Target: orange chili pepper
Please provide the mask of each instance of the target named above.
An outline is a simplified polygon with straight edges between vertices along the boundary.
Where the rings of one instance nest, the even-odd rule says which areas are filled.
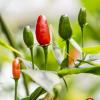
[[[75,60],[79,57],[79,53],[76,49],[72,49],[71,51],[70,49],[69,56],[69,64],[73,64],[74,63],[74,59]]]
[[[20,77],[20,67],[19,58],[18,60],[17,58],[13,60],[12,65],[12,70],[13,78],[15,79],[19,79]]]

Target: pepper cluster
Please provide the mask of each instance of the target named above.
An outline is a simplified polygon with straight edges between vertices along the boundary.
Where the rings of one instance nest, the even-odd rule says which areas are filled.
[[[46,17],[44,15],[40,15],[39,17],[38,15],[36,26],[35,32],[36,38],[40,46],[43,47],[45,58],[45,71],[46,69],[47,59],[48,51],[48,47],[50,43],[50,33],[48,23]],[[66,15],[62,15],[60,18],[59,22],[59,26],[58,31],[60,37],[66,42],[67,56],[65,60],[63,61],[67,60],[66,67],[70,66],[69,65],[69,61],[71,62],[69,58],[69,43],[70,43],[69,41],[72,35],[72,29],[70,24],[69,17]],[[34,40],[33,33],[30,27],[31,26],[26,26],[23,31],[23,38],[24,42],[28,48],[29,48],[31,53],[32,65],[32,66],[34,70],[34,65],[33,52]],[[17,97],[17,82],[20,77],[20,60],[17,58],[13,60],[12,65],[12,71],[13,77],[15,80],[15,100],[18,100],[16,99]],[[79,24],[81,28],[82,29],[86,23],[86,14],[85,9],[80,9],[79,15],[78,18]]]

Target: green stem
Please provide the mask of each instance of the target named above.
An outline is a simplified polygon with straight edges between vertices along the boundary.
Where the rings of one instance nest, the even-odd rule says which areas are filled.
[[[18,83],[18,79],[14,79],[15,81],[15,95],[14,100],[17,100],[17,89]]]
[[[62,78],[65,84],[67,92],[68,91],[68,87],[66,82],[64,78],[65,77]]]
[[[32,64],[33,70],[34,68],[34,64],[33,53],[33,47],[31,47],[30,50],[31,54]]]
[[[75,66],[77,68],[83,63],[81,62],[85,60],[86,56],[85,56],[81,59],[83,60],[79,62],[80,63]]]
[[[23,78],[23,82],[25,89],[27,97],[28,96],[29,96],[28,84],[27,83],[27,78],[23,72],[22,74]]]
[[[66,41],[67,55],[67,67],[69,67],[69,54],[68,56],[69,52],[69,40]]]
[[[47,69],[46,66],[47,66],[47,62],[48,50],[48,46],[43,46],[44,53],[45,57],[45,71]]]
[[[83,37],[83,27],[81,28],[82,36],[82,49],[84,47],[83,40],[84,42]]]
[[[82,37],[82,49],[84,46],[84,38],[83,31],[83,27],[81,27]],[[82,60],[84,57],[84,53],[82,51]]]
[[[35,97],[32,98],[32,100],[36,100],[42,93],[44,90],[41,88],[35,96]]]

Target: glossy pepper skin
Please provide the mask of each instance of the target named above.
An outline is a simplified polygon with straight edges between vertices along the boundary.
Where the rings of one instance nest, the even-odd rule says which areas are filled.
[[[83,27],[86,23],[86,9],[85,8],[81,8],[79,12],[78,18],[78,22],[81,28],[83,28]]]
[[[72,29],[70,24],[69,17],[67,15],[63,15],[60,17],[59,24],[59,31],[58,29],[60,37],[64,39],[65,40],[71,39],[70,38],[72,35]]]
[[[36,37],[39,44],[45,46],[50,44],[50,34],[48,25],[46,17],[44,15],[40,15],[37,20],[36,27],[36,32],[35,30],[36,34]]]
[[[27,47],[31,48],[33,46],[34,42],[33,34],[30,27],[28,26],[26,26],[23,31],[23,37],[24,41],[27,46]]]
[[[20,65],[19,58],[18,60],[17,58],[13,60],[12,65],[12,70],[13,78],[15,79],[19,79],[20,77]]]

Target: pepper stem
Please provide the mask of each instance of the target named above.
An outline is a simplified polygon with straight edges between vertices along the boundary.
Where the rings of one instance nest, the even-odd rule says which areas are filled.
[[[69,40],[66,41],[67,55],[67,67],[69,67],[69,54],[68,56],[69,52]]]
[[[30,50],[31,54],[32,64],[33,69],[34,69],[34,65],[33,54],[33,47],[31,47]]]
[[[17,100],[17,89],[18,83],[18,79],[14,79],[15,81],[15,93],[14,100]]]
[[[84,46],[84,42],[83,44],[84,40],[83,31],[83,27],[81,27],[82,39],[82,49]],[[84,53],[82,51],[82,60],[84,57]]]
[[[29,96],[28,84],[27,79],[27,78],[23,72],[22,74],[23,78],[23,82],[25,89],[27,97],[28,96]]]
[[[66,89],[68,92],[68,86],[63,76],[62,78],[65,84]]]
[[[48,46],[42,46],[44,51],[45,59],[45,71],[47,69],[46,66],[47,66],[47,62],[48,50]]]

